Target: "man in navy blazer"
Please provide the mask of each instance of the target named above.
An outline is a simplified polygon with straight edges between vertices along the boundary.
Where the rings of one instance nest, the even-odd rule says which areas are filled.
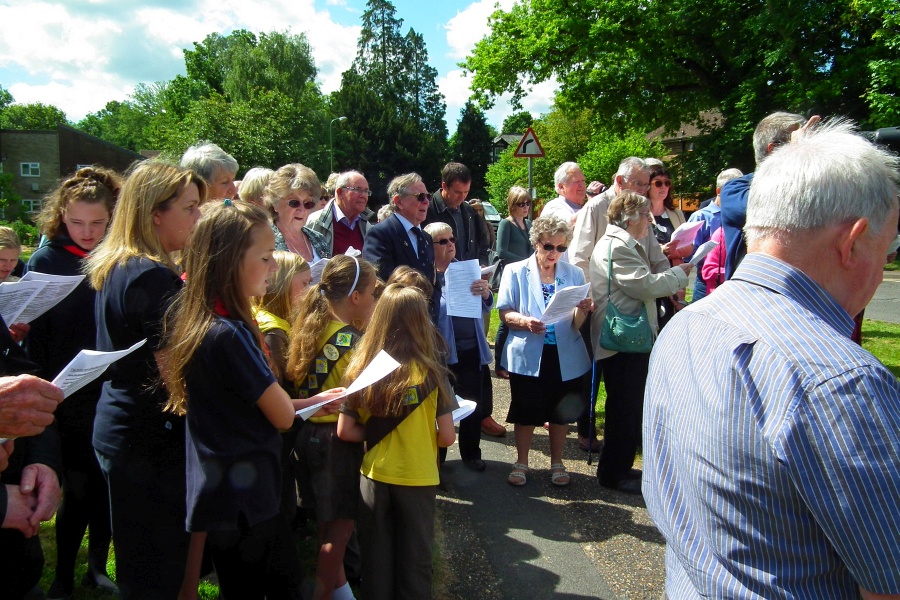
[[[414,172],[392,178],[387,191],[396,210],[393,215],[369,229],[363,248],[363,257],[375,264],[380,278],[386,281],[397,266],[407,265],[423,273],[435,287],[432,305],[433,318],[440,295],[440,288],[435,278],[434,251],[432,238],[419,227],[426,217],[431,198],[420,176]]]

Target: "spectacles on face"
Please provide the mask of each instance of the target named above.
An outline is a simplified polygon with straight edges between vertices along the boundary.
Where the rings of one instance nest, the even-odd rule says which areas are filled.
[[[419,203],[424,203],[430,201],[431,195],[427,192],[423,192],[418,194],[406,193],[402,195],[406,196],[413,197],[417,199]]]
[[[369,189],[351,186],[345,186],[343,189],[358,193],[366,196],[370,198],[373,192]]]
[[[515,204],[515,206],[519,208],[526,208],[530,206],[530,202],[520,202]]]
[[[671,180],[665,180],[657,179],[652,182],[653,186],[657,188],[668,187],[666,188],[671,187],[672,183]]]
[[[290,208],[295,209],[299,208],[302,205],[305,209],[309,210],[316,206],[316,202],[309,200],[302,202],[296,199],[292,199],[287,202],[287,204]]]
[[[433,240],[434,245],[438,245],[445,246],[451,243],[455,244],[456,242],[456,238],[451,236],[451,237],[439,240]]]
[[[567,251],[568,247],[564,245],[555,246],[551,244],[547,243],[542,245],[543,250],[550,252],[555,250],[559,253],[563,253]]]

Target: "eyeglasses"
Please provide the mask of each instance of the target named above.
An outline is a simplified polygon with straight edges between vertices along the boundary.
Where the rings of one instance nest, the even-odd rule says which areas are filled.
[[[401,195],[417,198],[418,202],[423,203],[428,202],[432,196],[427,192],[424,192],[416,194],[410,193],[405,193]]]
[[[542,247],[545,251],[550,252],[555,250],[559,253],[563,253],[567,251],[568,247],[564,245],[555,246],[551,244],[543,244]]]
[[[371,197],[373,192],[369,189],[351,186],[346,186],[342,189],[348,190]]]
[[[515,204],[515,206],[519,208],[526,208],[530,206],[530,202],[520,202]]]
[[[667,187],[671,187],[672,183],[671,180],[660,180],[658,179],[653,181],[653,185],[657,188]]]
[[[322,202],[326,202],[330,200],[330,196],[327,195],[323,195],[318,199]]]
[[[439,240],[433,240],[434,245],[438,245],[445,246],[451,243],[455,244],[456,242],[456,238],[451,236],[450,238],[447,238]]]
[[[296,199],[292,199],[287,202],[288,206],[293,209],[299,208],[302,205],[305,209],[309,210],[316,206],[316,202],[309,200],[302,202]]]

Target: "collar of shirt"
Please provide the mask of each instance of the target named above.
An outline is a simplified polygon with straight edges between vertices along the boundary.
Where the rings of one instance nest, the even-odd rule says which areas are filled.
[[[733,275],[732,279],[744,281],[767,288],[792,300],[822,319],[838,332],[848,337],[852,335],[855,325],[852,316],[847,313],[827,291],[801,270],[772,256],[760,253],[753,253],[747,255]]]
[[[349,229],[353,230],[360,219],[362,214],[357,215],[352,221],[343,213],[337,202],[333,202],[334,218],[334,222],[343,222]]]

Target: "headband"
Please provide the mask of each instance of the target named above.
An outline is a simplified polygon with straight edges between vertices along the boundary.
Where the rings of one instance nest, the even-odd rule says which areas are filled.
[[[360,267],[358,259],[354,256],[350,256],[352,257],[355,263],[356,267],[356,272],[354,281],[347,295],[347,297],[351,296],[356,289],[357,284],[359,280],[360,272]]]

